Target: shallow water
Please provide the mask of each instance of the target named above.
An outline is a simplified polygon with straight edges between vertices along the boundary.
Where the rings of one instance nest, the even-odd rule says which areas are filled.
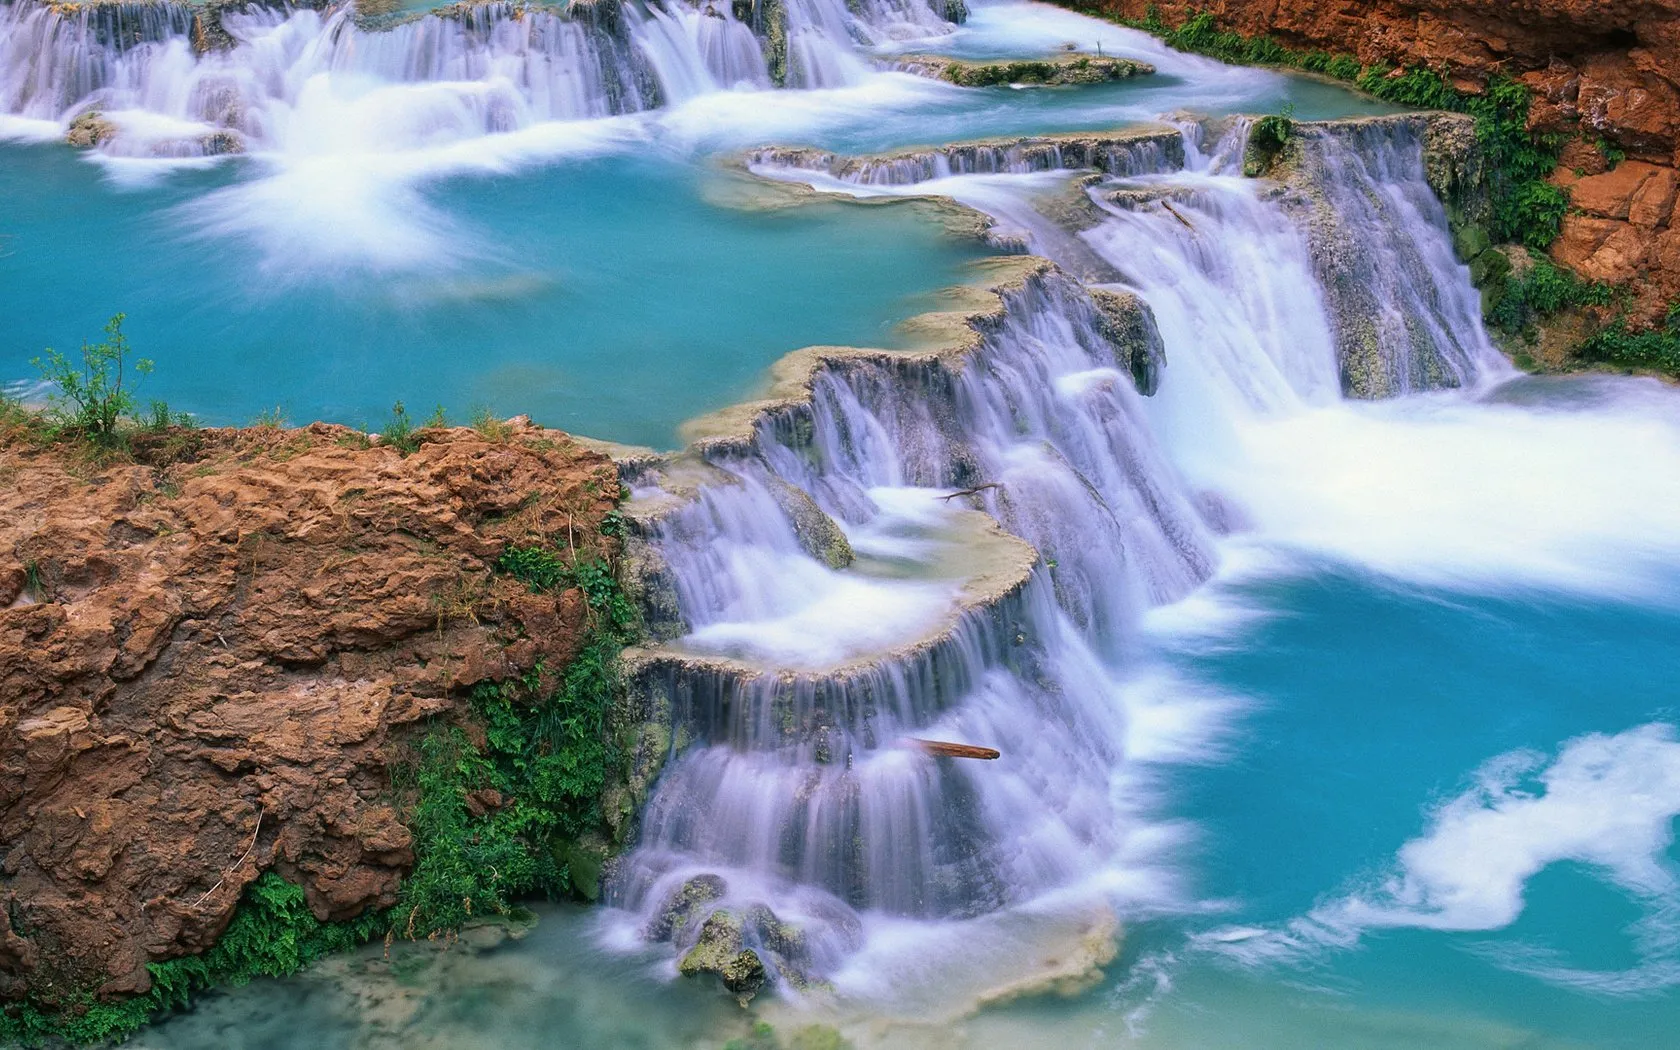
[[[776,357],[809,343],[897,346],[896,322],[933,304],[927,294],[964,278],[964,262],[982,255],[983,245],[948,236],[925,209],[860,209],[829,203],[761,208],[725,174],[653,158],[562,162],[499,178],[464,176],[439,180],[402,202],[411,243],[383,237],[379,213],[346,215],[346,223],[308,231],[278,223],[251,229],[240,212],[206,214],[219,195],[249,187],[230,171],[194,172],[148,187],[117,189],[61,148],[13,146],[0,172],[0,223],[8,232],[0,268],[10,316],[0,339],[0,375],[23,380],[43,346],[71,348],[121,310],[132,345],[158,366],[138,390],[213,424],[241,424],[275,408],[292,421],[323,419],[379,429],[399,398],[418,419],[440,405],[458,422],[482,408],[609,440],[673,448],[681,421],[753,395]],[[375,266],[356,248],[375,241],[383,256]]]

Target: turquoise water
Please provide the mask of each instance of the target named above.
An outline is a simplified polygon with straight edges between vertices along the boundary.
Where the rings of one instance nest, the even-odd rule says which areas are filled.
[[[1241,701],[1221,747],[1164,775],[1165,819],[1193,821],[1194,845],[1179,858],[1186,895],[1182,911],[1128,921],[1122,955],[1099,986],[1074,1001],[1048,997],[985,1011],[937,1031],[880,1024],[872,1030],[886,1046],[1134,1047],[1140,1050],[1284,1050],[1306,1046],[1391,1050],[1511,1048],[1625,1050],[1674,1046],[1680,994],[1673,982],[1623,996],[1586,991],[1514,971],[1502,963],[1521,945],[1555,948],[1566,966],[1614,972],[1674,965],[1676,944],[1641,952],[1626,929],[1646,911],[1591,866],[1565,862],[1545,868],[1525,887],[1522,918],[1503,930],[1447,932],[1398,927],[1269,962],[1242,961],[1205,942],[1208,931],[1244,927],[1273,934],[1312,909],[1381,881],[1402,845],[1424,833],[1434,808],[1464,792],[1478,766],[1517,749],[1532,749],[1549,761],[1569,742],[1590,733],[1619,734],[1649,722],[1677,721],[1673,683],[1680,679],[1680,610],[1538,592],[1480,596],[1402,585],[1328,563],[1215,588],[1217,600],[1241,605],[1255,620],[1216,638],[1158,638],[1136,660]],[[717,1046],[741,1033],[746,1017],[682,983],[666,985],[658,957],[605,951],[588,912],[549,911],[530,940],[450,961],[446,986],[424,988],[410,1034],[439,1046]],[[188,1050],[217,1045],[261,1050],[378,1045],[390,1032],[371,1023],[335,971],[229,992],[145,1035],[140,1045]],[[1672,871],[1678,858],[1670,846],[1654,860]]]
[[[69,150],[53,146],[0,146],[0,276],[8,321],[0,333],[0,376],[16,381],[33,375],[29,360],[47,346],[72,348],[121,310],[134,349],[158,365],[139,391],[214,424],[239,424],[276,407],[293,422],[323,419],[378,428],[398,398],[421,417],[438,405],[463,422],[479,407],[604,439],[671,448],[681,421],[753,395],[771,360],[809,344],[896,345],[895,324],[930,305],[925,294],[963,279],[963,263],[983,254],[978,242],[953,238],[917,209],[849,207],[835,202],[748,211],[709,202],[709,194],[735,189],[728,176],[682,163],[621,158],[555,163],[500,177],[443,177],[415,190],[386,228],[402,252],[372,259],[340,252],[344,229],[385,219],[380,212],[297,232],[284,214],[256,227],[200,222],[215,194],[252,186],[238,169],[179,172],[151,187],[120,189]],[[397,235],[408,223],[412,245]]]

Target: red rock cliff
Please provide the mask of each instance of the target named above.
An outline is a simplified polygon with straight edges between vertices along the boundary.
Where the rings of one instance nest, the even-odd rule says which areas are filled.
[[[1205,0],[1095,0],[1104,9],[1123,18],[1141,18],[1152,5],[1173,23],[1197,11],[1209,11],[1220,25],[1251,35],[1269,35],[1290,47],[1353,54],[1366,64],[1420,65],[1445,71],[1461,90],[1477,90],[1491,74],[1503,73],[1529,86],[1535,96],[1529,119],[1535,128],[1578,136],[1565,153],[1555,181],[1572,187],[1574,208],[1553,251],[1554,257],[1592,279],[1636,284],[1647,317],[1680,295],[1680,223],[1674,215],[1680,164],[1680,0]],[[1627,159],[1612,170],[1596,143],[1600,139],[1626,153]]]
[[[386,769],[407,725],[444,711],[473,683],[566,663],[582,635],[586,608],[580,591],[539,596],[489,567],[509,542],[590,543],[618,488],[612,463],[556,433],[517,427],[493,440],[466,429],[426,431],[426,442],[406,457],[340,427],[317,424],[306,429],[181,432],[138,464],[93,467],[68,450],[0,434],[0,950],[0,997],[140,993],[151,983],[144,963],[204,950],[216,941],[246,885],[269,867],[305,888],[311,908],[323,920],[390,903],[412,859],[410,836],[390,803]]]

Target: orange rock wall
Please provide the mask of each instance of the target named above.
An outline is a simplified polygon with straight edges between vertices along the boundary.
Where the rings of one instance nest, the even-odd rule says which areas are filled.
[[[612,463],[557,433],[519,429],[493,442],[469,430],[427,431],[428,441],[407,457],[342,428],[317,424],[307,429],[181,432],[139,453],[140,462],[100,468],[61,446],[38,448],[25,436],[0,434],[0,998],[142,993],[151,984],[145,963],[208,949],[228,922],[245,886],[270,867],[303,887],[317,916],[335,920],[391,903],[412,859],[411,838],[392,802],[387,769],[415,722],[452,713],[464,688],[543,666],[562,669],[580,640],[587,611],[581,592],[537,596],[490,566],[509,542],[601,542],[596,529],[618,491]]]
[[[1153,0],[1169,22],[1205,9],[1222,25],[1249,35],[1269,35],[1292,48],[1351,53],[1367,64],[1421,65],[1444,71],[1460,90],[1477,90],[1490,75],[1503,73],[1529,86],[1535,96],[1529,119],[1536,129],[1577,135],[1554,178],[1575,191],[1574,211],[1566,220],[1553,256],[1591,279],[1630,284],[1646,317],[1655,317],[1680,293],[1680,223],[1674,214],[1676,171],[1680,166],[1680,0],[1205,0]],[[1106,11],[1125,18],[1143,18],[1152,0],[1095,0]],[[1629,158],[1612,171],[1596,143],[1602,138]]]

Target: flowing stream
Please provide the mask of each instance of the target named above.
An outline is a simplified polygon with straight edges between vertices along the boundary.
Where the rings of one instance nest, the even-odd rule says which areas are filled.
[[[298,977],[218,995],[139,1037],[157,1047],[713,1046],[746,1033],[748,1014],[675,970],[711,912],[730,911],[773,975],[750,1015],[788,1033],[821,1021],[862,1047],[1659,1047],[1680,1027],[1680,722],[1680,396],[1653,379],[1519,376],[1490,343],[1424,163],[1435,125],[1319,84],[1171,53],[1144,36],[1030,2],[760,2],[418,10],[0,5],[0,275],[14,323],[0,338],[0,376],[21,381],[42,342],[71,342],[126,302],[158,368],[158,393],[210,420],[237,420],[281,396],[291,416],[364,421],[390,397],[525,412],[585,434],[685,450],[625,468],[655,638],[629,656],[633,689],[674,721],[676,742],[597,909],[549,908],[527,938],[339,958]],[[1154,64],[1150,77],[1073,89],[960,89],[898,70],[905,55],[1040,56],[1069,43]],[[1299,124],[1300,164],[1278,180],[1242,177],[1248,119],[1288,103]],[[80,160],[55,142],[90,112],[109,124]],[[998,748],[995,762],[932,757],[922,738]]]

